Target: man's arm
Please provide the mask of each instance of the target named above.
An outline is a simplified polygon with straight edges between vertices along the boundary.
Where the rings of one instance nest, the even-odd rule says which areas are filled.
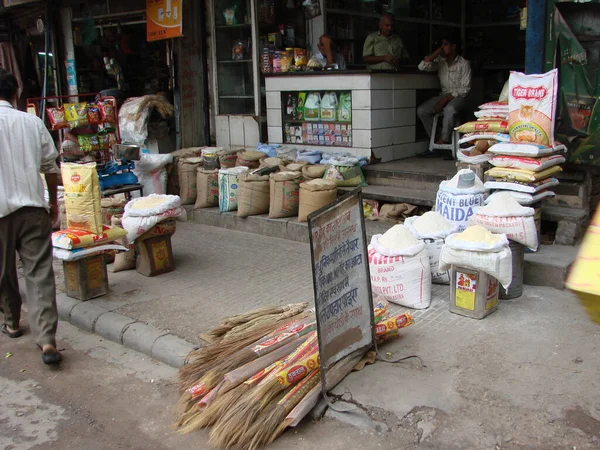
[[[324,55],[327,61],[327,66],[331,66],[331,65],[335,64],[335,60],[333,51],[332,46],[332,41],[330,37],[325,35],[321,37],[321,40],[323,44],[323,57]]]
[[[57,191],[59,171],[56,161],[59,155],[54,143],[52,137],[44,125],[40,120],[39,128],[41,147],[42,145],[42,160],[40,164],[40,170],[44,175],[49,195],[49,199],[51,218],[53,223],[58,217]]]
[[[393,55],[387,54],[389,55],[377,56],[374,55],[374,41],[372,37],[368,36],[365,41],[363,48],[363,58],[364,62],[370,65],[377,64],[385,62],[389,63],[393,63],[394,59]]]
[[[50,213],[52,222],[56,221],[59,214],[57,200],[58,173],[46,173],[44,175],[49,195]]]
[[[462,68],[461,67],[462,72],[460,80],[460,86],[454,87],[452,94],[455,97],[466,97],[470,91],[471,87],[471,81],[472,77],[470,63],[464,59],[464,64]]]
[[[437,71],[439,67],[436,60],[440,55],[443,47],[440,47],[433,52],[433,53],[426,57],[421,62],[418,67],[420,71],[431,71],[429,72]]]

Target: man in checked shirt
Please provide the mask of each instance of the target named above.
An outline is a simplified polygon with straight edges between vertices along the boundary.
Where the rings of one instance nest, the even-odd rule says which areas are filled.
[[[432,98],[419,106],[417,110],[417,114],[421,120],[429,136],[437,130],[432,130],[434,115],[443,112],[442,132],[437,144],[448,144],[450,141],[456,115],[466,106],[466,100],[471,88],[471,64],[460,55],[460,37],[450,36],[442,40],[442,45],[420,63],[418,67],[422,71],[437,71],[440,79],[441,90],[440,95]],[[420,156],[433,156],[434,154],[428,151]]]

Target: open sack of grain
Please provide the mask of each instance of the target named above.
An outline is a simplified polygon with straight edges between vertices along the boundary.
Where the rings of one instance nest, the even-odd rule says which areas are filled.
[[[368,248],[369,265],[371,276],[371,284],[373,292],[388,301],[404,306],[417,309],[424,309],[429,307],[431,300],[431,273],[428,253],[424,243],[418,240],[405,225],[395,225],[382,235],[374,235]]]
[[[432,282],[439,284],[449,284],[450,280],[450,271],[439,271],[439,256],[442,248],[445,242],[445,238],[456,231],[457,227],[449,222],[437,212],[431,211],[419,216],[415,216],[407,218],[404,223],[414,236],[425,244],[429,257]]]

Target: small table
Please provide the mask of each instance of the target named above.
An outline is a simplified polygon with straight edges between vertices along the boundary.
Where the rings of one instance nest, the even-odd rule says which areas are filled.
[[[128,201],[131,200],[131,192],[136,191],[140,191],[140,196],[144,197],[143,190],[143,184],[134,184],[132,185],[126,185],[119,187],[103,190],[101,192],[102,197],[108,197],[114,195],[123,193]]]

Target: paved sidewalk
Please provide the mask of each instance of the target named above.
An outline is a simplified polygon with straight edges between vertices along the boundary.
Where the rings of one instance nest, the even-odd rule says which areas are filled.
[[[428,310],[414,311],[416,324],[402,332],[402,337],[387,344],[381,349],[395,357],[417,354],[426,367],[413,360],[398,364],[378,363],[348,377],[339,387],[338,392],[350,391],[353,397],[371,409],[371,417],[354,414],[337,415],[330,409],[327,414],[362,428],[399,433],[414,432],[414,443],[422,448],[559,449],[565,448],[594,449],[600,447],[600,403],[596,394],[600,387],[600,328],[590,322],[574,296],[567,291],[527,286],[521,299],[500,302],[500,310],[480,321],[451,314],[448,309],[449,286],[433,286],[433,303]],[[201,342],[197,335],[217,325],[223,317],[245,312],[259,306],[313,300],[309,246],[305,244],[191,223],[181,223],[172,239],[177,271],[148,279],[133,271],[109,273],[110,295],[86,302],[77,302],[60,293],[59,302],[63,316],[68,315],[72,323],[92,330],[175,366],[180,365],[186,353]],[[58,267],[58,287],[63,286],[62,269]]]

